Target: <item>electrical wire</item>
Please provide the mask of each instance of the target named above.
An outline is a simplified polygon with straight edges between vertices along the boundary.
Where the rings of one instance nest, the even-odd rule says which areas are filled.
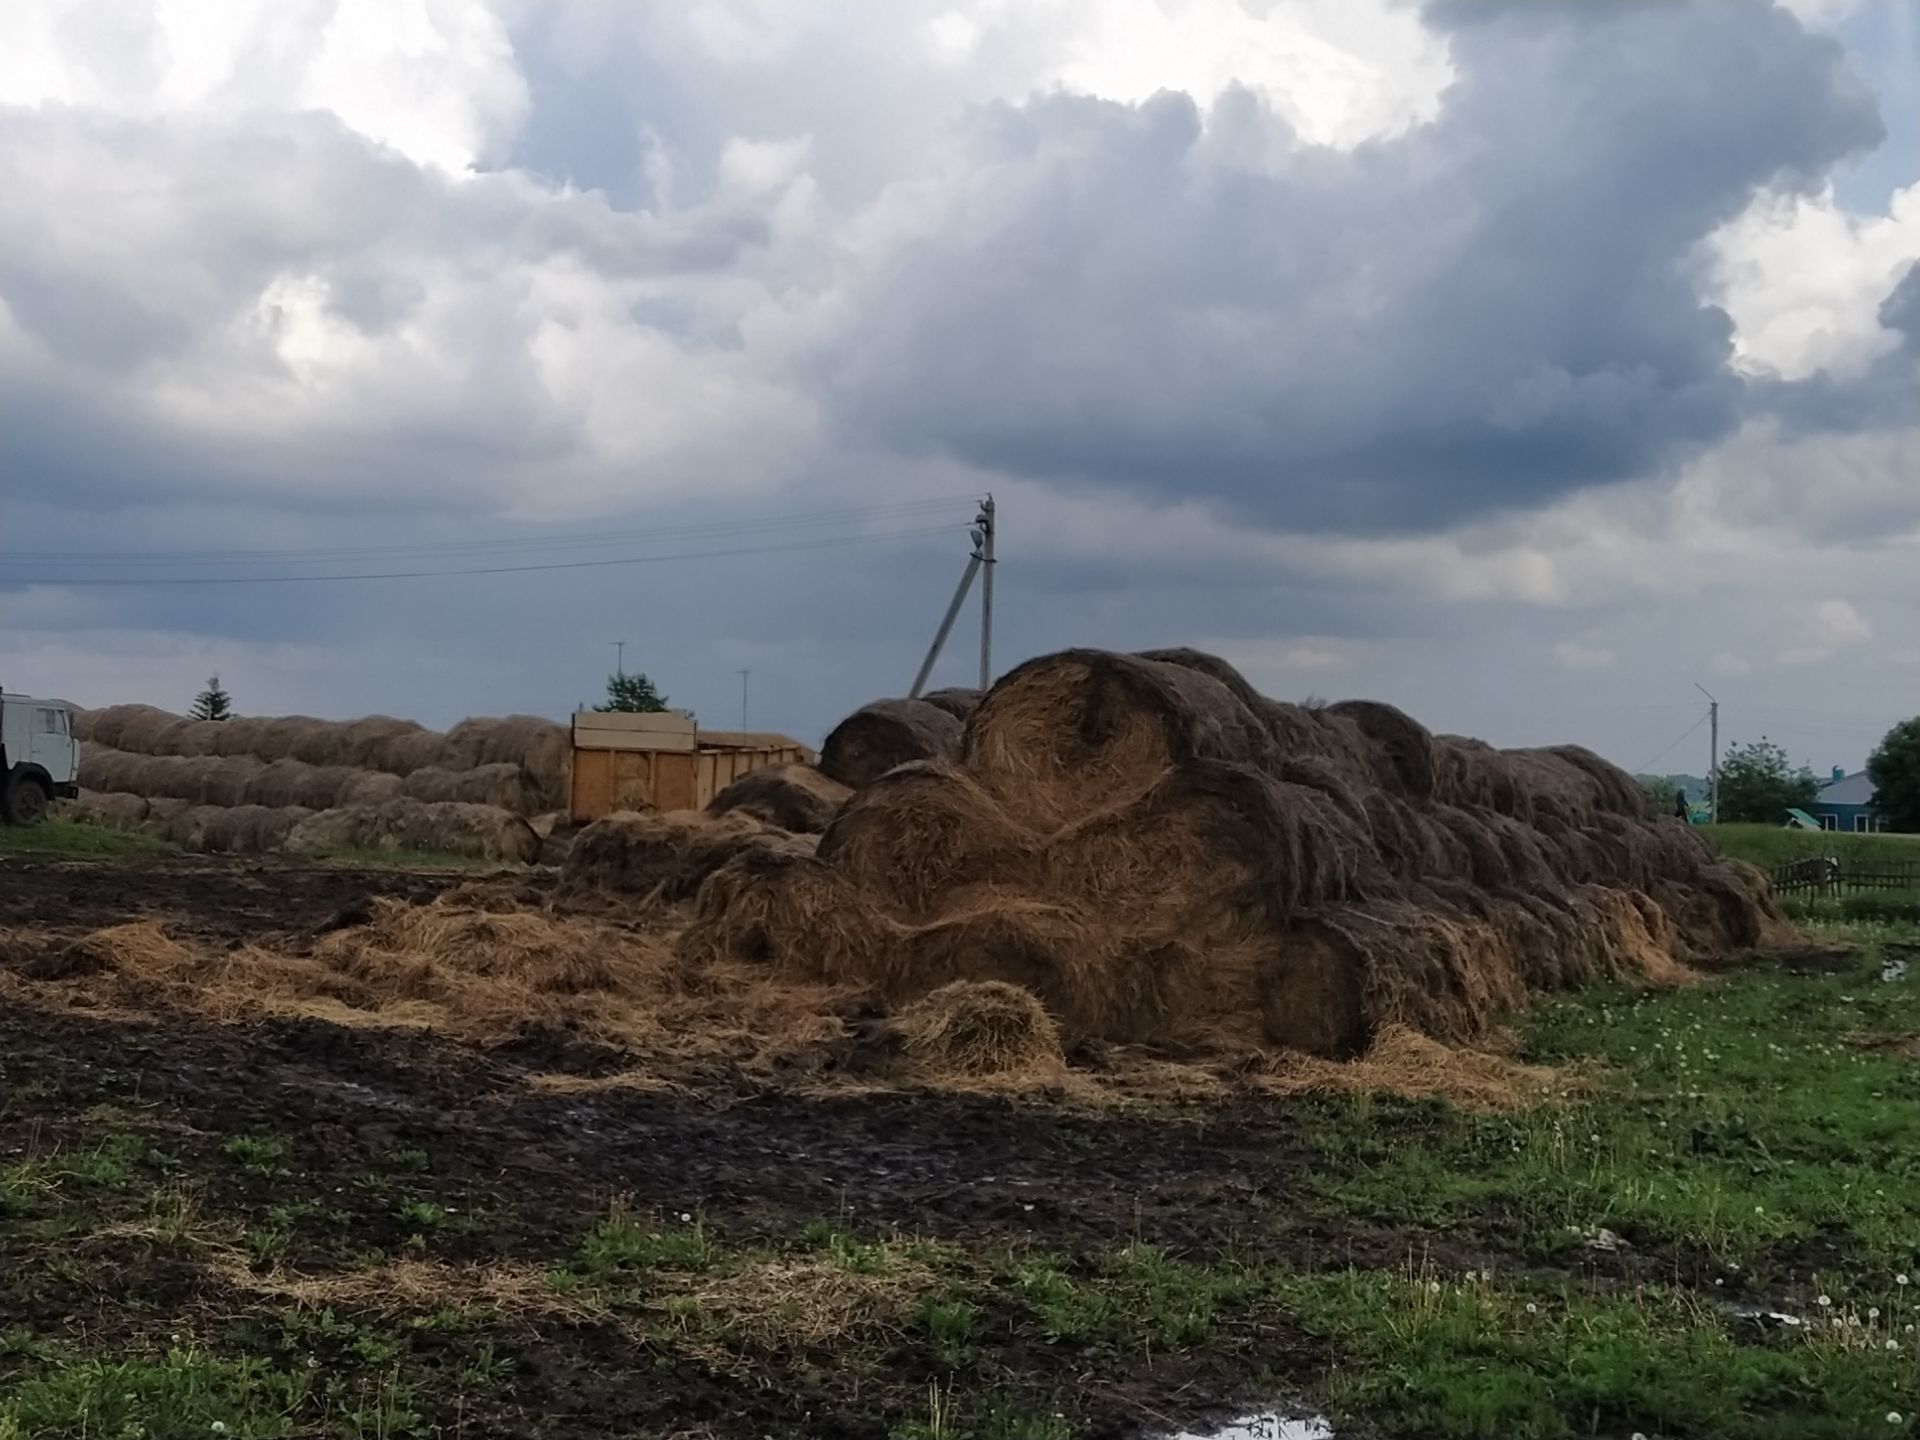
[[[1656,764],[1667,756],[1709,720],[1710,712],[1699,717],[1685,732],[1649,761],[1636,768],[1634,773],[1641,774],[1650,773],[1652,765]]]
[[[467,540],[269,549],[218,549],[194,551],[0,551],[0,562],[11,568],[18,565],[63,564],[99,565],[300,563],[309,561],[408,556],[479,554],[522,550],[535,551],[574,547],[596,548],[638,542],[697,539],[908,519],[947,511],[977,496],[937,497],[779,516],[656,527],[647,530],[599,531],[590,534],[526,535]]]
[[[413,570],[306,575],[198,576],[36,579],[30,583],[61,587],[158,587],[320,583],[458,577],[574,570],[822,549],[951,533],[966,528],[956,521],[941,525],[757,546],[587,560],[559,561],[435,570]]]

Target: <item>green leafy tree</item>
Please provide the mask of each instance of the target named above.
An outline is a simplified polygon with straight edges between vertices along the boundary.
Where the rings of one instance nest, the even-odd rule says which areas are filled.
[[[230,694],[223,689],[217,675],[209,678],[205,689],[197,695],[189,712],[190,718],[197,720],[224,721],[232,717],[232,703]]]
[[[1763,736],[1757,742],[1729,746],[1720,768],[1719,787],[1719,819],[1724,822],[1783,823],[1789,808],[1807,809],[1814,803],[1820,784],[1809,768],[1791,768],[1785,750]]]
[[[1892,726],[1868,761],[1868,773],[1875,786],[1874,805],[1881,823],[1892,831],[1920,834],[1920,715]]]
[[[651,680],[643,673],[630,674],[615,674],[608,677],[606,702],[593,708],[600,712],[653,713],[665,711],[668,707],[667,697],[659,693]]]
[[[1666,777],[1642,774],[1635,777],[1650,798],[1656,814],[1669,815],[1674,813],[1678,788],[1672,780]]]

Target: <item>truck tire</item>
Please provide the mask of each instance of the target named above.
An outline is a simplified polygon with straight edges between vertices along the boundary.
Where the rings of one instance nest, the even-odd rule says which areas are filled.
[[[37,778],[14,771],[7,776],[4,791],[0,799],[8,823],[21,826],[37,824],[44,819],[51,805],[51,797],[47,789]]]

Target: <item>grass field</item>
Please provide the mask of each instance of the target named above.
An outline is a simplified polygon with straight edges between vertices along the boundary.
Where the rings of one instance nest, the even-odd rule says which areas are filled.
[[[0,857],[14,856],[66,860],[112,860],[177,853],[177,848],[156,837],[53,817],[33,826],[19,827],[0,823]]]
[[[1810,831],[1755,824],[1725,824],[1698,827],[1699,832],[1718,853],[1768,869],[1794,860],[1816,856],[1834,856],[1844,861],[1920,861],[1920,836]]]
[[[0,1438],[371,1437],[848,1435],[875,1440],[1045,1440],[1168,1433],[1228,1405],[1320,1412],[1347,1437],[1711,1437],[1715,1440],[1832,1440],[1920,1435],[1920,966],[1920,927],[1829,926],[1855,946],[1663,993],[1585,990],[1516,1018],[1516,1053],[1559,1076],[1544,1100],[1500,1114],[1380,1093],[1082,1112],[1043,1098],[654,1089],[596,1091],[539,1071],[562,1056],[538,1047],[519,1063],[406,1031],[75,1015],[52,983],[0,1004],[0,1346]]]
[[[0,824],[0,858],[14,856],[44,860],[109,861],[162,857],[181,854],[180,848],[156,836],[54,817],[34,826],[22,827]],[[310,862],[363,869],[486,871],[499,868],[498,862],[447,852],[420,850],[382,850],[343,848],[301,857]]]

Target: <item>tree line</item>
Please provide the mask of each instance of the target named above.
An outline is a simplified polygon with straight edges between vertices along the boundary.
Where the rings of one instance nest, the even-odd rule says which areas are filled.
[[[1720,763],[1718,817],[1722,822],[1782,824],[1789,809],[1812,810],[1824,780],[1806,766],[1793,767],[1784,749],[1763,735],[1758,740],[1730,745]],[[1867,773],[1874,786],[1873,804],[1882,825],[1893,832],[1920,833],[1920,715],[1896,724],[1886,733],[1868,761]],[[1678,788],[1671,777],[1639,776],[1661,813],[1670,815],[1677,808]],[[1705,791],[1687,796],[1690,801],[1706,801]]]

